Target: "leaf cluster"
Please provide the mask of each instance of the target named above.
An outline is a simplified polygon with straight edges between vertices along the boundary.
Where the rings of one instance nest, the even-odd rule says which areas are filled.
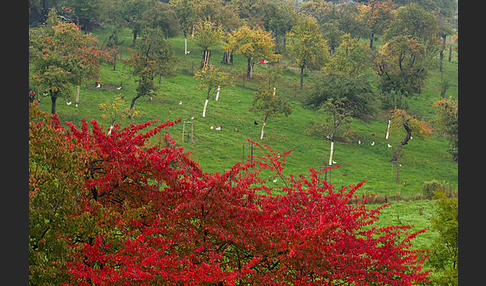
[[[431,253],[429,261],[439,274],[431,281],[443,285],[458,285],[458,253],[459,249],[458,238],[458,198],[449,198],[444,191],[439,191],[434,194],[437,199],[438,210],[436,214],[432,219],[432,228],[439,233],[438,237],[431,247]]]
[[[278,59],[279,55],[274,54],[274,49],[275,43],[270,33],[265,31],[258,26],[253,29],[245,25],[237,29],[233,34],[228,37],[228,41],[225,44],[225,51],[234,51],[235,54],[241,54],[254,63],[255,59],[258,60],[263,58],[269,61],[274,61]]]
[[[263,113],[265,117],[265,121],[269,117],[281,114],[288,116],[292,113],[292,109],[289,102],[281,96],[277,96],[275,89],[270,89],[268,85],[264,84],[260,86],[258,91],[254,94],[252,106],[250,107],[250,111],[258,112]]]

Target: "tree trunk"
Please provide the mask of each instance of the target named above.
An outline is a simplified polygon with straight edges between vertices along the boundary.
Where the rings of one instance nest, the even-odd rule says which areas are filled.
[[[441,84],[443,81],[443,62],[445,46],[446,38],[445,36],[442,36],[443,39],[441,48],[439,53],[440,59],[439,66],[439,70],[441,74]]]
[[[227,52],[225,51],[223,55],[223,58],[221,62],[223,64],[228,64],[229,62],[229,52]]]
[[[449,49],[448,61],[451,62],[452,52],[452,46],[450,46]]]
[[[140,96],[141,98],[141,94],[137,94],[137,96],[136,96],[132,99],[130,107],[130,111],[133,109],[135,102]],[[131,119],[132,119],[131,112],[128,117]]]
[[[399,161],[397,161],[396,164],[397,164],[397,168],[396,181],[397,185],[399,182],[400,169],[400,165],[401,165]]]
[[[209,99],[207,98],[204,105],[202,117],[205,118],[207,106],[209,101]]]
[[[332,162],[334,150],[334,142],[332,139],[330,149],[329,164],[327,165],[332,166]]]
[[[248,58],[247,61],[247,78],[252,78],[253,71],[253,67],[254,63],[252,62],[251,58]]]
[[[204,66],[209,64],[210,56],[211,54],[211,50],[207,49],[206,48],[203,52],[203,54],[200,67],[202,69]]]
[[[206,114],[206,111],[210,96],[210,93],[212,88],[210,87],[209,86],[207,93],[207,95],[204,106],[203,111],[202,117],[204,118]]]
[[[77,85],[76,101],[75,104],[76,102],[76,106],[79,102],[80,87],[80,84]]]
[[[217,89],[216,98],[215,96],[215,101],[218,101],[220,92],[220,86],[218,86]]]
[[[137,37],[138,32],[135,30],[133,32],[133,45],[135,45],[135,44]]]
[[[373,44],[374,38],[374,34],[372,31],[370,38],[370,49],[373,50]]]
[[[184,29],[184,46],[185,44],[184,49],[185,47],[184,52],[186,56],[188,54],[187,47],[187,33]]]
[[[229,65],[233,64],[233,53],[230,51],[225,51],[223,55],[223,58],[221,62],[223,64]]]
[[[403,126],[407,133],[405,137],[395,151],[393,156],[391,162],[397,162],[402,149],[408,142],[410,140],[412,131],[408,124],[408,120],[405,122],[404,122]]]
[[[50,91],[51,95],[51,113],[54,114],[56,113],[56,104],[57,96],[57,92]]]
[[[268,118],[268,115],[266,115],[264,121],[262,125],[261,136],[260,135],[260,140],[262,140],[264,135],[264,129],[266,125],[266,122]]]
[[[305,65],[303,65],[301,66],[300,81],[300,88],[302,91],[303,87],[303,79],[304,69]]]
[[[264,135],[264,130],[266,123],[267,122],[263,122],[261,132],[260,140],[262,140]]]
[[[283,40],[283,53],[287,52],[286,51],[286,37],[284,33]]]

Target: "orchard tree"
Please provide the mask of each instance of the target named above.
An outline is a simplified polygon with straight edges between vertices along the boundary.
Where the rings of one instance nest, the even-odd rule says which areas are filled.
[[[312,127],[306,131],[310,134],[317,133],[327,140],[334,142],[336,137],[343,140],[348,140],[348,135],[351,131],[352,113],[351,104],[346,97],[342,97],[338,98],[328,98],[322,105],[320,109],[316,112],[320,119],[311,121]]]
[[[322,72],[312,76],[312,83],[310,88],[303,98],[304,107],[316,110],[320,109],[325,102],[330,98],[334,99],[343,98],[346,107],[349,103],[349,107],[352,112],[352,116],[357,119],[366,120],[370,119],[375,114],[376,104],[375,94],[370,84],[364,75],[352,76],[345,74],[339,74],[333,73],[329,74]]]
[[[382,46],[374,63],[379,79],[379,85],[382,93],[387,94],[394,92],[399,95],[410,96],[421,93],[428,75],[428,69],[429,65],[425,46],[409,36],[403,35],[394,38]]]
[[[204,20],[199,22],[195,26],[195,35],[194,39],[196,44],[201,48],[203,52],[200,66],[201,70],[205,66],[209,64],[211,53],[211,48],[212,48],[221,43],[222,39],[222,31],[220,27],[210,20]]]
[[[370,42],[369,46],[372,51],[374,48],[373,44],[376,39],[376,35],[382,35],[383,33],[388,27],[390,23],[393,18],[395,9],[397,5],[391,0],[371,0],[364,4],[360,5],[360,9],[361,17],[365,19],[365,26],[369,33]]]
[[[261,131],[260,140],[262,140],[264,135],[264,129],[266,125],[268,118],[279,114],[283,114],[287,117],[292,113],[292,109],[288,101],[280,96],[277,96],[276,91],[276,87],[273,87],[273,91],[267,84],[263,84],[255,94],[253,100],[252,107],[250,107],[250,111],[253,111],[257,113],[263,113],[264,118]]]
[[[264,31],[259,26],[252,29],[245,25],[237,29],[233,34],[229,36],[228,41],[225,46],[225,51],[234,51],[235,54],[241,54],[247,58],[247,70],[246,74],[247,78],[252,78],[254,65],[256,60],[264,59],[271,62],[279,59],[279,55],[274,54],[274,41],[269,32]]]
[[[279,53],[284,53],[286,50],[287,34],[297,22],[298,15],[295,12],[295,8],[294,4],[289,1],[283,0],[278,0],[276,1],[270,1],[266,2],[262,9],[264,9],[263,26],[267,31],[271,31],[276,42],[276,51]]]
[[[351,37],[359,40],[361,37],[367,34],[365,20],[360,14],[360,4],[352,3],[348,2],[336,4],[336,8],[337,24],[340,31],[341,31],[345,34],[349,34]]]
[[[143,28],[142,21],[143,13],[149,9],[154,0],[127,0],[122,2],[121,13],[124,20],[127,26],[132,30],[133,38],[132,42],[134,46],[138,36],[141,32]]]
[[[297,24],[287,34],[289,41],[289,54],[300,69],[300,88],[303,89],[303,84],[304,68],[313,68],[318,69],[323,66],[326,59],[327,44],[320,33],[318,24],[315,20],[309,17],[304,17],[297,22]]]
[[[428,74],[428,70],[437,54],[438,48],[438,44],[437,35],[439,31],[437,22],[433,13],[427,11],[416,3],[397,8],[396,15],[388,27],[384,32],[383,38],[386,42],[380,50],[375,62],[377,69],[377,73],[380,77],[380,88],[383,93],[390,94],[393,90],[396,94],[408,96],[421,93],[423,87]]]
[[[459,154],[458,148],[459,144],[458,123],[458,102],[453,100],[450,96],[448,99],[442,98],[434,102],[435,112],[438,116],[437,123],[438,128],[437,128],[441,135],[445,137],[449,142],[449,147],[448,152],[453,156],[453,160],[457,163]]]
[[[211,96],[211,91],[213,95],[217,91],[223,86],[227,85],[228,77],[228,73],[220,71],[212,65],[205,65],[201,70],[197,72],[194,76],[198,82],[197,88],[207,91],[207,93],[202,115],[202,117],[206,117],[206,111],[209,100]]]
[[[439,285],[458,285],[458,257],[459,253],[458,234],[458,197],[448,197],[444,191],[440,190],[435,193],[436,203],[438,207],[436,214],[431,220],[432,224],[431,228],[435,230],[439,233],[430,250],[430,256],[428,260],[434,269],[435,268],[434,274],[436,274],[431,280]]]
[[[129,109],[131,108],[125,108],[125,102],[122,96],[118,94],[113,101],[108,101],[98,104],[98,108],[102,113],[100,118],[108,119],[110,123],[110,127],[108,131],[108,135],[110,135],[114,127],[115,122],[120,119],[137,117],[139,112],[135,108]]]
[[[45,26],[36,31],[30,30],[29,36],[30,40],[29,56],[33,63],[32,73],[33,77],[33,84],[41,91],[47,91],[51,99],[51,110],[52,114],[56,113],[56,102],[59,97],[70,97],[72,84],[77,86],[76,104],[78,103],[80,86],[83,81],[87,79],[96,80],[99,78],[101,62],[107,56],[97,45],[96,38],[89,34],[87,35],[83,34],[75,24],[59,22],[55,13],[51,11],[49,19]]]
[[[359,43],[358,39],[352,38],[349,34],[345,34],[342,38],[342,41],[337,52],[332,55],[323,70],[328,74],[348,76],[356,77],[364,74],[371,65],[372,57],[371,49],[363,43]]]
[[[406,131],[405,136],[395,149],[391,162],[399,162],[399,158],[402,154],[402,150],[404,146],[408,144],[410,139],[412,139],[412,134],[417,138],[421,139],[425,139],[431,135],[432,130],[428,123],[422,120],[417,119],[417,117],[409,114],[405,111],[400,109],[395,109],[391,111],[391,119],[390,130],[398,130],[402,128]]]
[[[176,37],[180,28],[176,13],[172,6],[166,3],[159,1],[154,1],[150,5],[149,9],[143,11],[141,17],[140,22],[143,29],[151,28],[156,30],[157,28],[161,30],[165,38],[169,38]]]
[[[195,1],[193,0],[170,0],[169,3],[174,9],[179,21],[182,30],[184,35],[184,54],[186,55],[188,54],[187,43],[187,35],[191,32],[195,22],[196,22],[196,18]]]
[[[305,1],[300,5],[299,10],[306,15],[313,17],[318,23],[324,38],[327,42],[329,47],[329,51],[330,55],[332,55],[340,42],[340,36],[344,33],[338,28],[337,11],[336,6],[333,2],[323,1]]]
[[[438,41],[437,36],[439,31],[439,27],[436,19],[432,11],[427,11],[416,3],[413,3],[403,6],[397,9],[396,14],[389,26],[384,32],[383,39],[388,42],[394,38],[400,36],[406,36],[414,40],[423,46],[428,57],[435,57],[438,50]]]
[[[136,100],[141,97],[152,93],[157,88],[154,84],[154,78],[156,75],[169,77],[173,75],[174,64],[175,60],[171,46],[169,42],[165,40],[163,32],[158,28],[154,29],[145,29],[143,32],[143,39],[137,42],[135,50],[130,49],[131,53],[130,57],[125,60],[125,64],[133,68],[133,74],[140,78],[136,80],[138,83],[137,94],[131,101],[130,109],[133,109]]]
[[[68,2],[73,14],[74,20],[77,25],[81,30],[83,27],[86,33],[93,29],[94,25],[100,16],[101,7],[102,1],[98,0],[71,0]]]

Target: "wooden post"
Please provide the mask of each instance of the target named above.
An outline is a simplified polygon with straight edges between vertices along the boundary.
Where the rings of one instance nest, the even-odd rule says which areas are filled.
[[[396,182],[398,185],[399,181],[400,168],[401,164],[398,162],[400,161],[397,161],[397,173]]]
[[[242,147],[242,163],[244,163],[245,157],[245,144],[243,144]]]
[[[254,162],[253,161],[253,144],[250,142],[247,143],[249,144],[243,144],[242,147],[243,156],[242,157],[242,163],[246,162],[245,161],[245,147],[248,146],[249,150],[249,154],[248,156],[250,160],[250,163]]]
[[[184,139],[185,129],[186,122],[187,124],[191,124],[191,130],[190,134],[188,131],[188,141],[190,138],[190,142],[193,143],[194,143],[193,138],[193,129],[194,123],[193,125],[193,120],[189,121],[183,121],[182,139],[182,143],[184,143]]]
[[[182,143],[184,143],[184,139],[185,125],[186,121],[183,122],[182,137]]]
[[[193,138],[193,132],[194,122],[192,119],[191,124],[191,143],[194,143]]]

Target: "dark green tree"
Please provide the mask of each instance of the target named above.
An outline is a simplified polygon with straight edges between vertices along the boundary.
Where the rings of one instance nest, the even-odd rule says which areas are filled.
[[[159,28],[163,33],[166,38],[176,37],[180,29],[179,22],[175,10],[168,3],[164,3],[159,1],[154,1],[150,6],[150,8],[143,11],[141,19],[141,25],[143,29],[152,28],[152,29]]]
[[[73,12],[73,19],[80,29],[84,29],[85,32],[91,31],[93,29],[94,25],[100,16],[101,0],[71,0],[66,2],[65,6],[70,6]]]
[[[133,67],[133,74],[139,77],[136,81],[138,82],[137,95],[132,99],[130,109],[133,109],[136,100],[141,97],[152,93],[157,88],[154,84],[154,78],[156,75],[163,76],[170,76],[174,67],[174,63],[175,59],[173,53],[170,43],[164,38],[164,34],[160,28],[154,29],[145,29],[142,31],[143,39],[137,42],[134,50],[130,49],[131,53],[130,57],[125,60],[125,64]]]
[[[267,31],[271,31],[274,38],[276,42],[276,51],[279,53],[284,53],[286,50],[286,45],[287,41],[286,33],[288,33],[297,22],[298,17],[296,13],[294,12],[294,8],[290,1],[280,0],[270,1],[264,6],[264,10],[263,25]]]
[[[447,197],[446,193],[442,191],[437,191],[435,195],[437,199],[436,203],[438,207],[436,214],[432,219],[432,229],[439,233],[430,250],[429,262],[435,270],[431,280],[438,285],[458,285],[458,256],[459,252],[458,235],[458,197]]]
[[[329,99],[345,98],[344,105],[348,105],[353,117],[363,120],[366,120],[370,118],[375,114],[376,106],[375,94],[370,84],[366,79],[364,75],[355,76],[336,74],[329,74],[321,73],[314,75],[311,79],[312,82],[311,87],[302,100],[305,107],[316,110],[320,109],[325,102]]]
[[[186,55],[188,54],[187,43],[187,36],[191,31],[196,20],[196,16],[195,1],[193,0],[170,0],[169,4],[173,7],[178,19],[182,30],[184,35],[184,40],[185,44],[184,53]]]
[[[437,36],[439,32],[439,27],[436,19],[433,13],[426,10],[422,7],[415,3],[413,3],[406,6],[401,7],[396,10],[396,15],[384,33],[383,37],[386,42],[390,42],[394,38],[401,36],[404,36],[408,38],[413,39],[424,47],[425,53],[428,57],[428,59],[435,56],[439,46]]]
[[[379,77],[379,88],[383,94],[390,94],[394,91],[396,95],[412,96],[421,93],[428,75],[430,59],[427,54],[425,46],[420,43],[416,40],[406,35],[402,35],[393,38],[381,47],[375,59],[374,63],[377,74]]]
[[[327,44],[319,31],[319,27],[316,21],[310,17],[303,17],[287,34],[289,41],[289,55],[300,69],[300,88],[303,89],[303,83],[304,69],[309,68],[319,69],[324,63],[326,59],[326,54]]]
[[[133,45],[135,45],[138,36],[143,29],[142,22],[142,17],[143,13],[151,7],[152,0],[128,0],[123,2],[121,9],[121,13],[124,20],[128,27],[132,30],[133,36]]]
[[[453,157],[453,159],[456,163],[458,160],[459,152],[458,148],[459,146],[458,113],[458,102],[453,100],[450,96],[448,99],[442,98],[434,103],[435,111],[438,116],[436,121],[437,125],[437,128],[441,135],[445,137],[449,142],[449,147],[448,151]]]

